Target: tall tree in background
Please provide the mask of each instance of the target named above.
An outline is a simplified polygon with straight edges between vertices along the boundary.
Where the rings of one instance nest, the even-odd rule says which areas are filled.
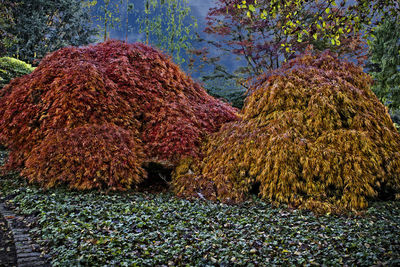
[[[387,20],[374,31],[374,35],[372,40],[370,43],[370,58],[367,66],[374,79],[374,84],[372,88],[376,95],[380,98],[383,103],[393,110],[400,110],[400,27],[400,16],[392,18],[387,18]]]
[[[15,36],[12,35],[9,31],[15,24],[13,15],[12,11],[15,7],[15,3],[9,0],[0,0],[0,57],[6,55],[7,51],[12,45],[15,41]]]
[[[145,38],[143,41],[147,44],[155,46],[172,56],[176,63],[181,64],[185,62],[183,55],[183,52],[191,48],[191,41],[194,35],[193,31],[197,26],[197,20],[191,15],[191,11],[187,0],[145,0],[144,12],[138,14],[139,33],[144,34]]]
[[[104,40],[110,38],[110,31],[113,29],[123,29],[126,42],[128,39],[128,32],[136,32],[140,37],[136,40],[157,47],[173,57],[176,63],[181,64],[185,62],[184,55],[184,51],[190,48],[193,34],[193,30],[197,27],[197,23],[195,19],[191,14],[191,10],[187,0],[145,0],[131,3],[130,0],[89,0],[91,7],[94,7],[96,20],[99,22],[97,26]],[[129,14],[134,13],[136,17],[136,25],[129,25]]]
[[[123,0],[99,0],[101,1],[93,0],[89,0],[88,4],[91,8],[95,7],[95,11],[94,16],[98,24],[97,23],[98,30],[102,40],[105,41],[110,38],[110,31],[113,29],[122,27],[122,18]],[[129,0],[125,0],[127,5]],[[128,14],[125,15],[128,17]]]
[[[367,54],[366,44],[362,41],[359,33],[354,33],[353,25],[344,23],[343,27],[349,32],[344,33],[337,38],[337,42],[332,42],[331,37],[325,34],[325,29],[335,24],[337,20],[331,16],[332,11],[338,16],[342,16],[344,11],[339,8],[334,8],[328,12],[322,3],[316,3],[304,4],[303,8],[294,13],[291,5],[280,7],[279,14],[266,17],[256,16],[249,11],[249,7],[253,10],[254,6],[248,4],[244,5],[242,0],[218,0],[216,6],[210,9],[207,17],[208,25],[205,31],[215,40],[204,40],[208,46],[212,45],[224,53],[234,55],[240,59],[245,64],[230,71],[219,62],[220,56],[214,57],[206,55],[207,50],[203,50],[202,59],[214,66],[214,72],[201,78],[210,85],[212,79],[219,79],[223,77],[227,80],[234,79],[239,87],[248,88],[246,81],[260,74],[280,67],[283,62],[290,58],[311,48],[320,51],[329,49],[339,54],[340,58],[349,58],[354,60],[363,61]],[[297,22],[308,26],[313,30],[305,34],[297,36],[288,34],[287,28],[283,27],[293,15]],[[266,15],[270,13],[270,0],[251,1],[265,8]],[[313,21],[316,11],[324,21],[321,25],[314,25]],[[223,91],[218,94],[227,94]],[[337,43],[342,44],[337,47]]]
[[[91,18],[87,9],[87,1],[81,0],[60,0],[56,1],[38,0],[22,1],[24,0],[14,0],[10,13],[13,19],[13,25],[8,24],[5,33],[15,37],[15,42],[7,50],[7,55],[15,57],[32,64],[35,59],[40,59],[48,53],[63,47],[70,45],[78,46],[90,43],[92,37],[95,32],[91,25]]]
[[[283,24],[280,25],[287,35],[296,37],[302,39],[304,35],[313,35],[316,27],[321,30],[322,35],[316,36],[316,38],[330,38],[332,44],[340,45],[340,37],[347,33],[357,33],[361,31],[368,35],[372,30],[376,24],[380,24],[385,17],[396,17],[400,12],[400,2],[397,0],[271,0],[267,1],[251,0],[243,0],[236,4],[236,8],[246,10],[247,17],[259,17],[265,19],[274,18],[284,15],[286,19]],[[310,6],[315,6],[320,5],[323,9],[313,9],[312,15],[309,21],[305,22],[297,18],[299,14]],[[329,15],[326,17],[322,16],[324,12]],[[288,14],[284,11],[289,9]]]
[[[125,0],[125,11],[126,9],[125,16],[125,42],[128,42],[128,34],[130,30],[129,23],[129,14],[133,12],[134,8],[134,4],[129,1],[130,0]]]

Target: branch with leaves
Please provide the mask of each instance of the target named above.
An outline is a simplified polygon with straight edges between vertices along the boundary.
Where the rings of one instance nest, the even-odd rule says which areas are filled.
[[[148,44],[150,44],[159,48],[173,57],[174,61],[179,64],[186,62],[183,56],[185,52],[191,48],[191,42],[194,35],[194,31],[197,27],[197,21],[191,14],[191,10],[187,0],[145,0],[144,13],[138,15],[137,22],[139,26],[139,33],[143,33],[145,36],[145,40],[141,40]]]
[[[256,11],[255,6],[240,0],[233,0],[229,1],[219,0],[214,8],[210,9],[207,18],[207,26],[205,30],[212,38],[216,37],[218,41],[204,40],[206,46],[211,45],[219,51],[238,57],[246,65],[238,67],[225,76],[227,80],[236,77],[245,80],[280,67],[282,63],[310,48],[319,51],[329,49],[338,54],[340,58],[348,58],[362,62],[366,56],[366,46],[361,38],[360,34],[346,33],[338,37],[337,41],[341,43],[340,47],[332,43],[329,37],[324,36],[324,29],[337,24],[335,19],[326,10],[327,6],[322,3],[305,5],[302,9],[295,10],[296,6],[288,5],[282,7],[279,14],[266,17],[256,16],[250,11]],[[288,28],[282,27],[290,21],[289,17],[294,14],[295,23],[301,23],[308,26],[313,30],[308,34],[303,34],[301,38],[288,33]],[[321,27],[314,25],[313,21],[316,11],[326,22]],[[260,14],[270,14],[270,0],[257,1],[258,5],[268,7]],[[217,66],[218,62],[212,61],[210,57],[203,54],[199,56],[211,65]],[[335,14],[344,14],[341,10],[334,9]],[[348,28],[353,29],[351,25],[344,24]],[[223,73],[217,71],[219,75]]]
[[[281,26],[287,36],[296,36],[300,43],[305,35],[312,35],[314,39],[329,38],[332,44],[338,46],[341,44],[340,37],[350,33],[356,34],[361,31],[370,34],[375,24],[380,24],[383,17],[391,17],[396,16],[400,11],[400,3],[396,0],[359,0],[355,1],[341,0],[271,0],[267,1],[247,0],[243,0],[235,5],[237,9],[243,9],[249,18],[258,18],[267,19],[285,15],[287,19]],[[314,9],[313,15],[310,24],[297,19],[297,14],[302,11],[311,7],[318,7],[316,6],[324,7]],[[321,35],[314,32],[315,27],[321,31]],[[290,12],[285,12],[288,8]]]

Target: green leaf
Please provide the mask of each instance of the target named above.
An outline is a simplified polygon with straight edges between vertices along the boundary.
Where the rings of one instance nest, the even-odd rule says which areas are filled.
[[[248,6],[249,10],[249,11],[254,12],[255,12],[256,9],[255,9],[254,5],[251,4]]]

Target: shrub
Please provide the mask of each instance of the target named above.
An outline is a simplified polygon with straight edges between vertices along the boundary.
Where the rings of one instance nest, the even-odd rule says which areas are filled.
[[[90,124],[79,127],[63,129],[53,134],[47,135],[45,139],[37,146],[33,150],[26,161],[26,168],[21,173],[32,181],[37,182],[48,188],[61,183],[68,184],[70,188],[81,189],[90,189],[94,188],[118,190],[123,190],[129,188],[133,184],[137,184],[141,182],[145,173],[141,166],[144,157],[140,142],[131,132],[113,124],[108,124],[98,125]]]
[[[25,75],[31,73],[34,69],[31,65],[17,59],[9,57],[1,57],[0,60],[0,89],[1,89],[6,85],[13,79],[17,77]]]
[[[8,168],[26,168],[23,172],[31,181],[39,181],[47,186],[51,186],[60,182],[66,182],[72,187],[81,189],[108,186],[118,189],[127,188],[131,181],[138,182],[142,172],[138,166],[150,162],[172,165],[176,164],[182,155],[196,157],[199,152],[198,145],[204,135],[218,130],[222,123],[236,119],[236,110],[228,105],[210,96],[196,83],[184,73],[168,58],[153,48],[140,44],[128,44],[117,41],[109,41],[98,45],[78,48],[72,47],[59,50],[45,57],[33,73],[13,81],[4,88],[0,102],[0,141],[10,149]],[[117,173],[125,173],[127,169],[109,165],[90,165],[91,170],[86,171],[88,162],[84,153],[91,153],[95,159],[110,150],[115,152],[117,162],[123,163],[122,157],[128,156],[135,161],[127,166],[132,169],[132,176],[120,181]],[[70,179],[81,179],[69,176],[74,173],[61,168],[60,164],[52,159],[54,153],[59,156],[67,154],[76,159],[67,159],[63,162],[74,165],[74,170],[89,174],[80,181]],[[125,131],[129,131],[132,140],[118,145],[112,142],[106,145],[107,136],[115,136]],[[96,174],[104,169],[117,174],[115,182],[106,181],[100,182]],[[85,137],[77,140],[76,146],[81,148],[81,154],[72,146],[73,140],[80,132]],[[136,156],[114,150],[112,144],[118,147],[131,150]],[[96,125],[108,125],[98,134],[89,129],[100,129]],[[106,147],[97,147],[86,148],[84,144],[101,144]],[[123,140],[127,139],[128,134],[124,133]],[[57,142],[64,147],[57,148]],[[113,179],[111,175],[103,179]]]
[[[400,190],[400,135],[396,130],[385,107],[379,101],[370,88],[371,78],[352,63],[342,62],[328,51],[318,56],[307,54],[292,60],[270,76],[264,75],[260,77],[245,105],[242,120],[225,124],[218,132],[211,135],[202,148],[204,159],[184,159],[173,175],[174,190],[181,197],[196,197],[200,194],[206,198],[228,202],[238,202],[245,199],[254,186],[259,185],[259,191],[262,198],[277,203],[286,203],[296,207],[307,208],[322,212],[339,212],[345,210],[366,208],[368,200],[379,198],[393,198]]]

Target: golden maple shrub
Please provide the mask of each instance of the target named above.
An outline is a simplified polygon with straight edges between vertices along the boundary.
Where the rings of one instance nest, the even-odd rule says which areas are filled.
[[[370,77],[354,64],[341,61],[329,52],[325,52],[319,55],[306,54],[287,63],[269,76],[265,75],[258,78],[252,93],[246,101],[241,120],[225,124],[218,132],[210,135],[203,145],[202,150],[203,157],[182,160],[174,172],[172,184],[177,195],[184,197],[203,197],[208,199],[234,203],[245,200],[252,188],[257,185],[262,198],[277,203],[285,203],[291,206],[309,209],[322,212],[336,212],[366,208],[369,199],[385,199],[399,197],[400,187],[400,135],[396,130],[386,109],[370,89],[371,81]]]

